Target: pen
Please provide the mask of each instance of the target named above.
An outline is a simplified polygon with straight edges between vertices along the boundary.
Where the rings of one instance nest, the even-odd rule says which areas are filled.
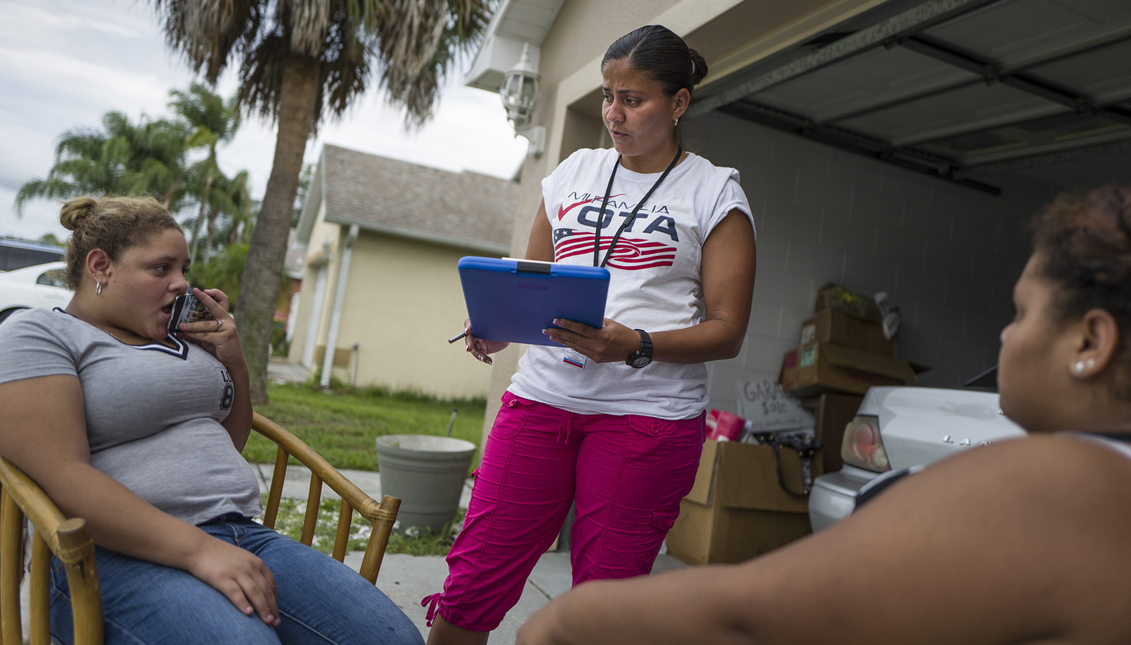
[[[453,343],[467,336],[468,332],[464,331],[458,335],[453,337],[448,340],[449,344]]]

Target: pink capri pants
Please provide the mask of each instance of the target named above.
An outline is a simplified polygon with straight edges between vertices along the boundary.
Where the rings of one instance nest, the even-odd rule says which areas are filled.
[[[572,503],[577,503],[571,535],[571,560],[574,586],[589,579],[625,578],[650,573],[663,539],[678,515],[681,501],[693,485],[705,435],[704,413],[689,419],[672,421],[643,416],[582,415],[528,400],[507,392],[487,441],[463,527],[448,556],[449,574],[441,593],[424,598],[430,626],[437,611],[450,624],[473,631],[493,631],[519,599],[529,573],[556,538]]]

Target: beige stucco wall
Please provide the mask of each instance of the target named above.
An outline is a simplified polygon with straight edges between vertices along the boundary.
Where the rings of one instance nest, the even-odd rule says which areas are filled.
[[[487,392],[491,369],[467,357],[461,342],[450,346],[446,340],[461,330],[466,311],[456,266],[460,257],[484,253],[432,244],[361,230],[353,245],[336,346],[343,349],[359,343],[357,386],[383,386],[395,390],[411,390],[446,398],[483,397]],[[311,232],[303,275],[303,285],[288,362],[302,363],[313,308],[320,309],[315,346],[325,346],[329,335],[334,297],[349,227],[325,221],[325,206],[321,207]],[[324,292],[319,301],[314,302],[319,260],[329,256]],[[346,368],[336,367],[333,375],[347,383],[351,376]],[[316,356],[313,370],[322,366]]]
[[[461,256],[481,254],[461,249],[422,243],[362,230],[354,244],[337,343],[337,347],[349,347],[356,341],[359,345],[358,383],[362,385],[380,385],[396,390],[412,390],[447,398],[479,397],[486,395],[490,368],[466,356],[462,343],[448,344],[447,339],[461,331],[467,314],[456,266]],[[338,375],[347,378],[343,370]]]
[[[711,82],[877,5],[884,0],[623,0],[614,3],[603,0],[572,0],[564,5],[540,49],[541,96],[532,122],[547,127],[546,153],[539,159],[528,158],[521,177],[521,192],[515,217],[511,254],[520,258],[525,252],[531,225],[541,199],[540,182],[563,159],[578,148],[610,146],[600,118],[600,60],[608,46],[619,37],[640,26],[652,23],[662,24],[685,38],[690,46],[703,53],[711,70],[705,82]],[[498,399],[509,384],[523,347],[511,347],[496,358],[491,377],[483,437],[488,433],[499,404]]]
[[[320,209],[312,230],[303,271],[303,287],[299,297],[299,305],[292,340],[288,354],[288,362],[300,365],[304,353],[313,306],[323,313],[319,316],[316,345],[325,344],[329,328],[333,289],[336,284],[338,268],[341,260],[339,251],[348,230],[337,224],[325,222],[325,207],[323,203]],[[312,264],[313,259],[327,256],[330,260],[327,266],[326,287],[320,302],[315,303],[314,295],[319,267]],[[308,368],[317,368],[317,365],[309,365]]]

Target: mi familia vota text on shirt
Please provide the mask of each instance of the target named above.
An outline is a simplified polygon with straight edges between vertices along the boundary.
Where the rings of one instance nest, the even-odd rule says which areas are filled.
[[[639,270],[674,266],[678,260],[694,260],[697,275],[701,247],[711,229],[733,208],[748,209],[734,169],[716,167],[697,155],[689,154],[656,189],[644,204],[638,202],[655,183],[660,173],[642,174],[620,167],[610,193],[603,218],[600,214],[608,178],[618,158],[614,150],[579,150],[564,162],[543,183],[543,196],[552,228],[556,263],[591,264],[597,228],[601,229],[600,254],[602,258],[608,253],[615,232],[627,223],[609,258],[607,266],[612,269]]]
[[[618,239],[606,266],[629,270],[671,266],[676,256],[676,245],[680,238],[676,221],[666,204],[644,204],[636,211],[637,203],[625,201],[625,194],[610,195],[600,226],[604,238],[600,244],[601,257],[605,256],[613,240],[613,235],[604,236],[606,229],[617,230],[624,226],[622,238]],[[596,231],[604,196],[571,192],[566,199],[578,201],[558,207],[558,222],[567,221],[577,226],[554,226],[553,237],[556,261],[563,262],[565,258],[581,255],[592,257]],[[654,196],[648,200],[654,202]]]
[[[553,231],[554,256],[557,263],[593,266],[595,236],[600,225],[600,259],[609,254],[610,284],[605,316],[631,328],[655,332],[686,328],[702,322],[701,250],[712,230],[733,209],[749,216],[750,210],[735,169],[718,167],[692,153],[678,163],[644,203],[609,253],[614,235],[658,179],[661,173],[641,174],[620,166],[611,187],[604,217],[599,216],[609,178],[618,157],[614,149],[585,149],[575,152],[541,183],[545,210]],[[564,360],[564,347],[530,346],[509,389],[517,395],[577,413],[640,414],[669,419],[684,419],[700,413],[707,402],[705,365],[654,363],[638,371],[622,363],[587,363],[583,368]]]

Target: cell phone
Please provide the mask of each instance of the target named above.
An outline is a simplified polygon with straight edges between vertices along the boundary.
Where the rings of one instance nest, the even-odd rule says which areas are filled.
[[[171,334],[177,332],[181,323],[190,323],[205,320],[213,320],[213,316],[204,304],[192,294],[190,289],[189,293],[179,295],[175,298],[166,330]]]

